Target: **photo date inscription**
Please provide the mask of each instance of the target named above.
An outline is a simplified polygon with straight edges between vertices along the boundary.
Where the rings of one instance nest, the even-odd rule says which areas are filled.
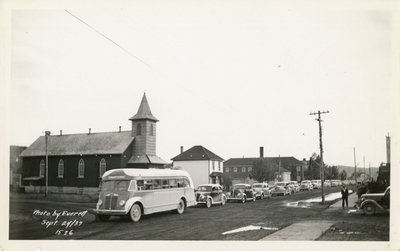
[[[37,209],[33,211],[33,216],[41,217],[40,223],[45,229],[49,229],[53,230],[54,235],[62,235],[69,236],[73,235],[76,229],[83,225],[83,218],[88,212],[87,210],[81,211],[69,211],[65,210],[61,211],[57,210],[39,210]]]

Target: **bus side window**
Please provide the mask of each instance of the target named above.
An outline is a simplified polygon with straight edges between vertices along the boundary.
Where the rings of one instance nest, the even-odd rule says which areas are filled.
[[[175,188],[178,187],[177,180],[175,179],[170,179],[169,181],[169,185],[171,188]]]
[[[178,187],[184,187],[184,180],[182,179],[178,179],[177,184],[178,182]]]
[[[167,180],[161,180],[162,189],[166,189],[170,187],[169,185],[169,181]]]
[[[144,181],[142,180],[138,180],[136,181],[137,185],[137,190],[144,190]]]
[[[161,189],[161,180],[153,180],[153,189]]]
[[[153,187],[152,180],[144,180],[144,190],[149,190],[153,189]]]

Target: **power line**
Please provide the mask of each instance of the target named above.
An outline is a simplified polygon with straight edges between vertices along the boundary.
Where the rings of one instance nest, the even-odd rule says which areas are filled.
[[[63,10],[75,18],[100,35],[112,43],[117,46],[132,57],[139,61],[151,69],[153,68],[147,63],[138,57],[127,50],[117,43],[95,28],[84,21],[80,18],[73,14],[69,11],[65,9]]]

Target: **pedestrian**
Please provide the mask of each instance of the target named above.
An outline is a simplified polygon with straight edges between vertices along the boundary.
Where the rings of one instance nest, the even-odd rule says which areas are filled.
[[[343,209],[346,203],[346,207],[348,207],[348,190],[346,186],[344,185],[343,185],[341,190],[342,200],[342,207]]]

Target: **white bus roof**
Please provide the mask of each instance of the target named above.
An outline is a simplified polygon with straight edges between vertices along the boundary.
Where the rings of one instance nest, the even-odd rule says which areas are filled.
[[[162,169],[154,168],[144,169],[130,168],[126,168],[124,169],[113,169],[108,171],[104,173],[102,177],[104,178],[108,176],[120,175],[124,175],[134,177],[167,177],[182,176],[189,177],[190,179],[190,175],[184,170],[176,169]]]

